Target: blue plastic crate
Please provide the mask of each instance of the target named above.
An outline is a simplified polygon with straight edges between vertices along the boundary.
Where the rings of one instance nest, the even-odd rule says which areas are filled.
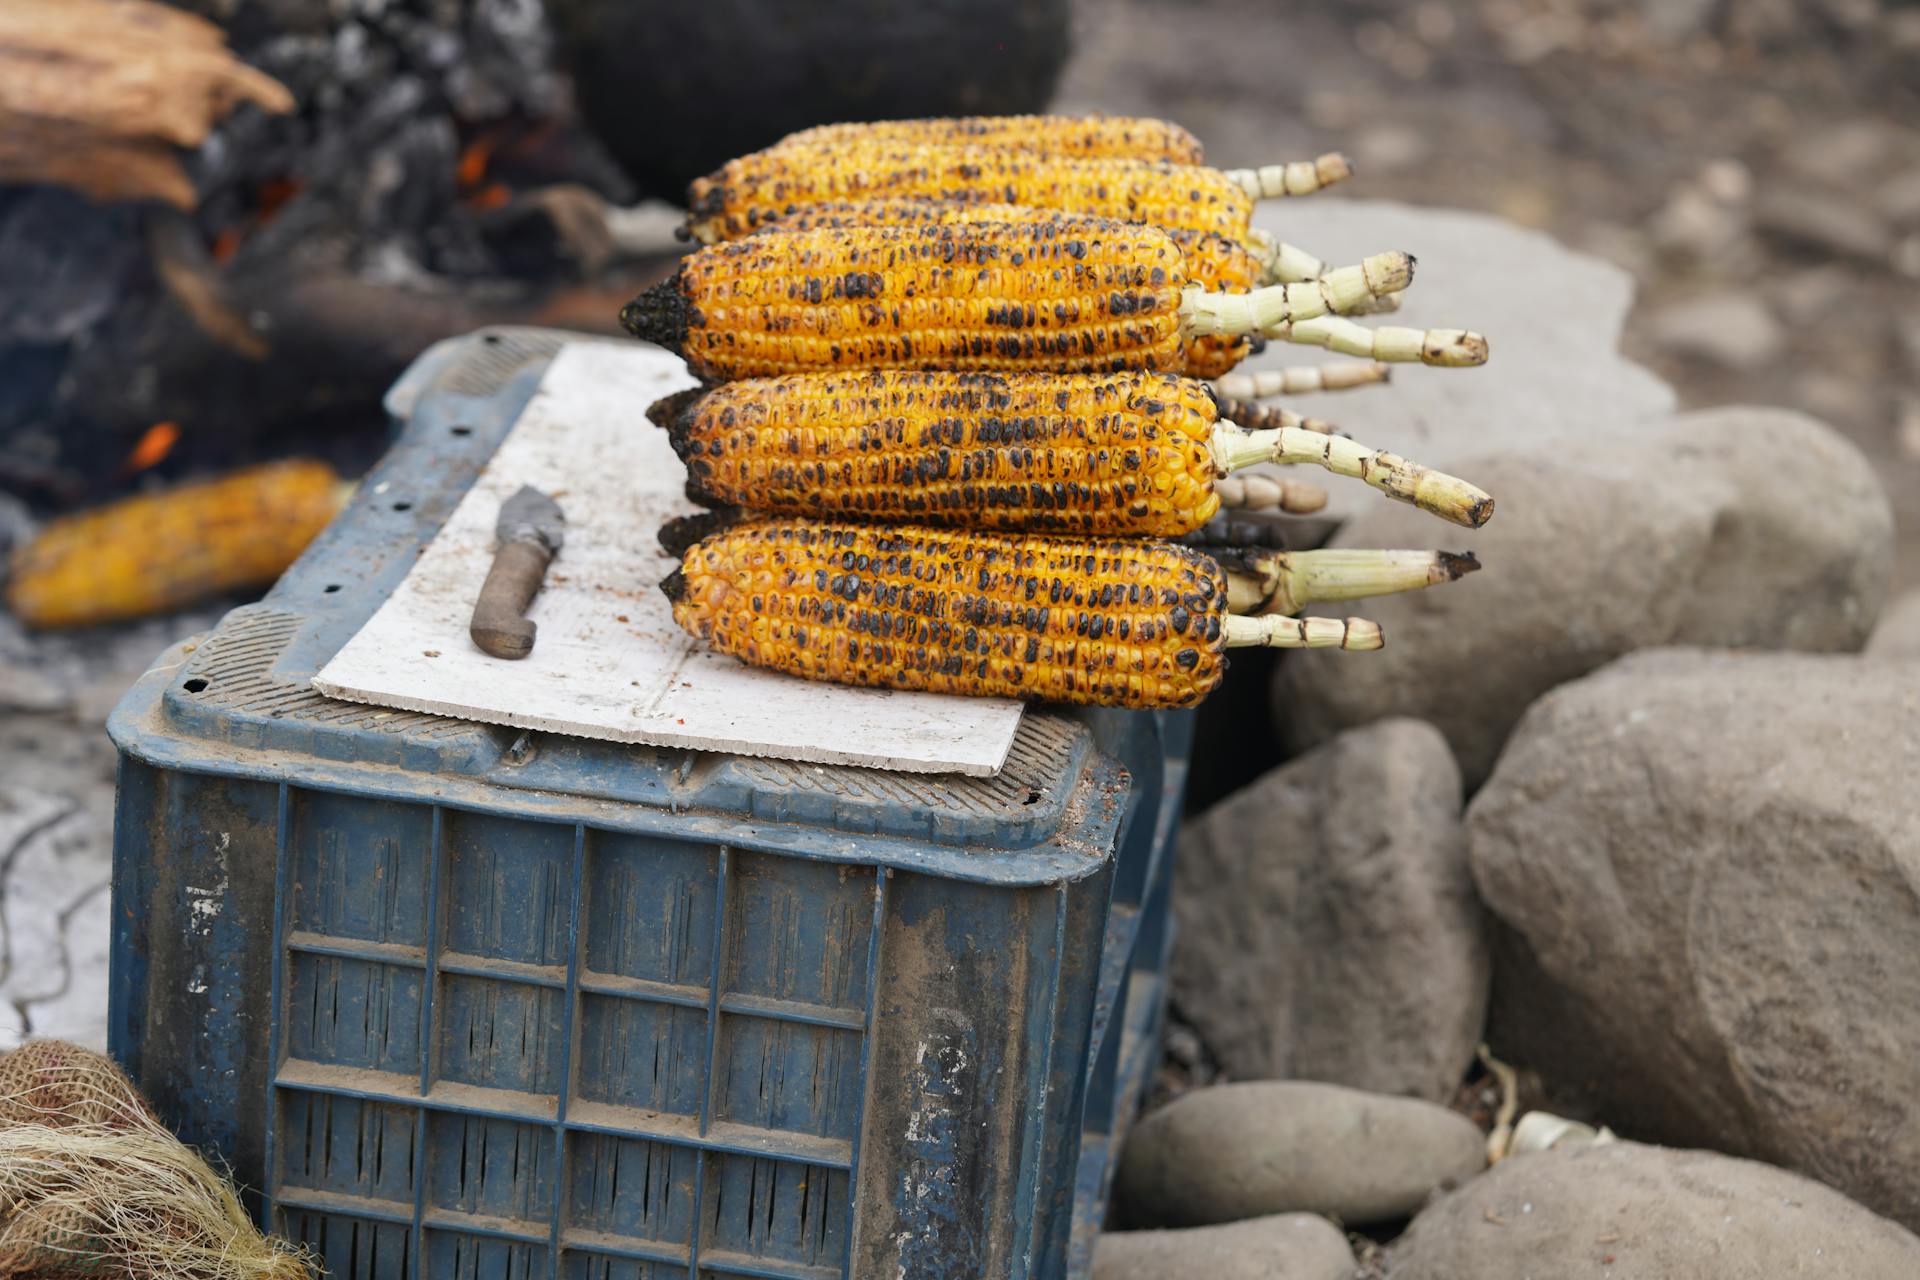
[[[1030,711],[997,778],[909,775],[591,742],[325,700],[306,683],[400,581],[531,395],[559,334],[498,329],[435,348],[394,389],[395,445],[355,502],[265,599],[161,657],[111,718],[122,756],[116,829],[110,1047],[181,1135],[229,1160],[273,1229],[314,1245],[340,1280],[686,1280],[1079,1276],[1105,1203],[1111,1153],[1149,1071],[1164,987],[1169,856],[1192,714]]]

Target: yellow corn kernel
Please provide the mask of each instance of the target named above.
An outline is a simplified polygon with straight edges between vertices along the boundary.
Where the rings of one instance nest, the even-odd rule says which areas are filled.
[[[1218,416],[1204,383],[1143,372],[1066,375],[876,371],[732,381],[677,406],[667,429],[697,493],[710,503],[826,518],[1097,535],[1177,535],[1199,528],[1219,509],[1210,440]]]
[[[740,237],[805,205],[829,201],[926,196],[1005,203],[1148,222],[1161,227],[1211,231],[1238,241],[1248,233],[1254,199],[1225,173],[1202,166],[1100,158],[1077,158],[960,146],[924,146],[879,142],[785,145],[736,159],[688,188],[689,231],[707,243]]]
[[[841,525],[794,519],[759,519],[725,528],[693,544],[664,584],[677,624],[700,640],[749,663],[813,680],[888,688],[1146,708],[1191,706],[1217,685],[1222,675],[1228,580],[1215,562],[1200,552],[1159,542],[1082,540],[942,531],[917,527]]]
[[[1203,163],[1202,145],[1190,132],[1176,124],[1158,119],[1116,116],[1014,115],[897,120],[823,125],[790,134],[775,146],[813,146],[864,143],[955,145],[1004,148],[1086,158],[1123,158],[1195,165]]]
[[[346,491],[333,470],[321,462],[296,460],[251,468],[211,481],[137,497],[54,521],[12,556],[6,594],[7,606],[28,625],[45,628],[96,624],[171,611],[220,593],[270,584],[283,573],[338,512]]]

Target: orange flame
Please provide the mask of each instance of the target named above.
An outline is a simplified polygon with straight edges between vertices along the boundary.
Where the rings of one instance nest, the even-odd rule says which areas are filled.
[[[167,457],[179,440],[181,432],[177,424],[170,421],[163,421],[152,426],[144,433],[124,462],[122,470],[127,473],[134,473],[146,470],[156,465]]]

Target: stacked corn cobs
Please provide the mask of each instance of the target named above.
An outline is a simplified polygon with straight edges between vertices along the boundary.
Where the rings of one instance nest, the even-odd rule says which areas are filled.
[[[687,233],[703,245],[621,315],[630,332],[680,352],[703,384],[650,410],[688,467],[690,494],[713,512],[662,531],[681,564],[663,585],[680,626],[722,652],[800,677],[869,686],[1148,708],[1193,705],[1219,684],[1231,646],[1379,648],[1380,630],[1364,620],[1293,617],[1304,605],[1429,586],[1478,567],[1472,556],[1420,551],[1286,551],[1209,543],[1224,508],[1312,511],[1326,499],[1314,484],[1232,471],[1257,463],[1314,464],[1470,528],[1490,517],[1493,499],[1468,483],[1345,438],[1325,422],[1257,401],[1265,395],[1366,385],[1397,360],[1453,368],[1485,362],[1487,340],[1468,330],[1365,327],[1349,317],[1393,310],[1415,264],[1393,250],[1335,268],[1252,227],[1255,200],[1307,194],[1349,174],[1340,156],[1246,171],[1205,168],[1194,137],[1166,121],[1112,118],[1006,117],[832,125],[794,135],[692,184]],[[1229,371],[1267,341],[1308,343],[1369,360],[1251,377]]]

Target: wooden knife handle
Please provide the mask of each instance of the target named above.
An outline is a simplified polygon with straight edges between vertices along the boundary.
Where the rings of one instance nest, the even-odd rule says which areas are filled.
[[[470,636],[478,648],[492,656],[505,659],[525,658],[532,650],[537,628],[524,614],[540,587],[552,557],[546,547],[530,542],[509,542],[499,547],[479,595],[470,627]]]

